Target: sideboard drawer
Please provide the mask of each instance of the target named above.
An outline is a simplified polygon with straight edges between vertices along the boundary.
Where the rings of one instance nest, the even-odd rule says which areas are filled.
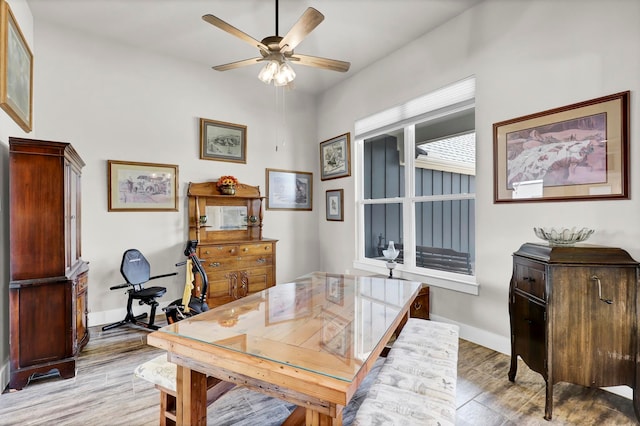
[[[211,245],[199,249],[199,257],[203,262],[208,259],[218,259],[222,257],[231,257],[236,256],[240,253],[238,245]]]
[[[546,293],[545,288],[545,271],[544,266],[534,262],[522,261],[518,261],[515,265],[514,283],[516,288],[541,300],[545,300]]]
[[[251,255],[262,255],[271,254],[273,251],[273,244],[269,243],[253,243],[249,244],[243,244],[239,246],[238,251],[238,255],[242,256]]]

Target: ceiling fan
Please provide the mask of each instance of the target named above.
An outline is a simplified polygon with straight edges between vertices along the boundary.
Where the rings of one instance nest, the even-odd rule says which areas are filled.
[[[278,0],[275,0],[275,25],[276,35],[266,37],[259,41],[217,17],[210,14],[204,15],[201,19],[259,49],[260,57],[253,58],[216,66],[212,68],[218,71],[225,71],[266,61],[265,67],[260,71],[259,79],[267,84],[272,82],[277,86],[289,84],[295,77],[295,73],[288,62],[294,62],[302,65],[340,72],[347,72],[350,66],[348,62],[307,55],[295,54],[294,50],[303,39],[324,20],[324,15],[314,8],[309,7],[283,38],[278,35]]]

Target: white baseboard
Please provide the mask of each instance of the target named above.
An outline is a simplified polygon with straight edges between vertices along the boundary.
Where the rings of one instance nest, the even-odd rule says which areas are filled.
[[[510,337],[506,337],[492,333],[486,331],[475,327],[453,321],[436,315],[430,314],[430,318],[435,321],[455,324],[460,327],[460,338],[491,349],[510,356],[511,350]],[[633,399],[633,391],[631,387],[627,386],[615,386],[611,387],[603,387],[602,389],[628,399]],[[506,371],[505,373],[505,381],[506,379]]]
[[[6,388],[9,383],[9,376],[10,378],[9,369],[9,359],[7,359],[3,364],[1,368],[0,369],[0,386],[1,384],[0,394]]]

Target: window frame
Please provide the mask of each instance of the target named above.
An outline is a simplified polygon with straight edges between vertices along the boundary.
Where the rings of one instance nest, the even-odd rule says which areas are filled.
[[[394,276],[423,282],[431,286],[439,287],[475,295],[479,295],[479,287],[474,270],[474,275],[469,275],[425,268],[416,266],[415,254],[416,240],[415,232],[416,220],[416,203],[447,200],[476,199],[476,194],[415,195],[415,126],[422,123],[466,109],[475,108],[475,96],[471,99],[451,106],[447,112],[439,111],[432,114],[423,113],[409,119],[399,120],[395,125],[387,123],[376,130],[369,128],[362,134],[355,134],[354,143],[356,153],[355,157],[356,207],[356,258],[353,263],[354,268],[370,272],[386,275],[390,274],[383,261],[365,257],[365,206],[373,204],[402,204],[404,263],[397,265],[393,272]],[[401,129],[404,133],[404,156],[405,176],[403,197],[364,199],[364,152],[365,140]],[[475,93],[475,78],[473,81]]]

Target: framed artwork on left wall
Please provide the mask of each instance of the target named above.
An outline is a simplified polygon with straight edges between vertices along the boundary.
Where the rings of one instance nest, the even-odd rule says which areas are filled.
[[[177,165],[108,160],[108,211],[178,211],[178,169]]]
[[[6,1],[0,0],[0,107],[26,132],[30,132],[32,128],[32,99],[33,77],[33,55],[9,6]]]

